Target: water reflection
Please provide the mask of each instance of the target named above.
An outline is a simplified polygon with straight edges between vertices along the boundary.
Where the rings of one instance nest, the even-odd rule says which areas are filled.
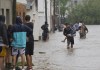
[[[73,48],[69,49],[67,49],[68,55],[71,55],[69,56],[74,55],[74,53],[75,49]]]
[[[88,25],[89,33],[87,34],[87,38],[85,39],[81,39],[79,38],[79,34],[77,31],[77,36],[75,38],[75,44],[73,49],[66,49],[67,47],[66,48],[67,43],[62,43],[61,40],[62,40],[64,36],[63,37],[63,33],[56,32],[54,35],[50,36],[49,42],[43,43],[44,42],[39,42],[39,45],[35,45],[35,51],[40,53],[39,55],[35,54],[35,59],[33,61],[36,66],[33,68],[37,67],[35,68],[38,68],[33,70],[100,70],[100,38],[99,40],[100,36],[100,26],[96,25],[90,26],[92,25]],[[39,51],[44,51],[42,52]],[[40,54],[45,54],[43,55]],[[42,69],[43,68],[45,69]]]

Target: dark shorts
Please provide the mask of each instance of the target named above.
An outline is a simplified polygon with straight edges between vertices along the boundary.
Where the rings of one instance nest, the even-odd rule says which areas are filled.
[[[75,44],[74,43],[74,37],[67,37],[67,43]]]
[[[27,42],[26,44],[25,55],[33,55],[34,51],[34,42]]]

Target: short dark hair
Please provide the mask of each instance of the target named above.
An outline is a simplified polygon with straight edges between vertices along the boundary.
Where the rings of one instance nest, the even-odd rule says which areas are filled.
[[[30,15],[26,15],[25,18],[26,21],[30,21]]]

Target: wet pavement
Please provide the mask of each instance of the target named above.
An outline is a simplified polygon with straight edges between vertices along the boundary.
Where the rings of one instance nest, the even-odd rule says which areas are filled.
[[[49,41],[45,42],[39,41],[40,42],[35,42],[35,52],[33,58],[33,62],[35,66],[34,67],[33,66],[34,70],[100,70],[100,38],[99,40],[100,36],[100,26],[98,25],[88,25],[89,33],[87,34],[87,38],[85,39],[79,39],[79,35],[77,31],[77,36],[75,38],[75,44],[73,49],[69,49],[68,51],[67,46],[67,42],[66,44],[67,40],[65,43],[61,42],[64,38],[63,34],[61,33],[63,32],[57,32],[53,34],[51,32]]]

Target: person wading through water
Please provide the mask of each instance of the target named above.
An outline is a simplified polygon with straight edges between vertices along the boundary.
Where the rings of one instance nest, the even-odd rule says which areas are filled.
[[[79,27],[79,31],[80,39],[85,39],[86,37],[87,32],[88,34],[88,29],[84,23],[81,23],[83,24]]]
[[[72,48],[73,48],[74,42],[74,35],[75,37],[74,33],[73,26],[67,23],[64,25],[66,25],[66,29],[65,27],[63,33],[66,37],[67,41],[67,49],[69,49],[70,47],[69,47],[71,43],[71,48]]]

